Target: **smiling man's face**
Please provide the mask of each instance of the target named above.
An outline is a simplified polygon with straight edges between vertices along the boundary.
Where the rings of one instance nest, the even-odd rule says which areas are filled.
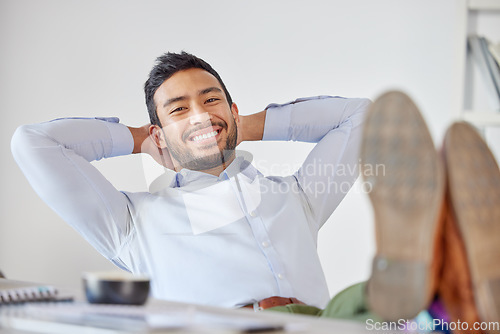
[[[162,140],[159,145],[168,149],[176,170],[187,168],[192,170],[205,171],[221,166],[226,167],[234,158],[234,151],[237,141],[237,125],[239,121],[237,106],[235,104],[229,105],[224,92],[219,82],[213,75],[206,71],[198,68],[193,68],[177,72],[164,82],[157,90],[154,95],[157,113],[162,126]]]

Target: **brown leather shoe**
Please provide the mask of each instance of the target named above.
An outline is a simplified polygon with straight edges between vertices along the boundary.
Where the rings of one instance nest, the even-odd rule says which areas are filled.
[[[436,285],[433,281],[438,279],[440,265],[433,262],[435,244],[442,244],[436,239],[439,234],[439,214],[443,198],[444,174],[441,161],[438,157],[432,138],[418,109],[411,99],[403,93],[394,91],[383,94],[372,105],[366,119],[361,150],[361,168],[365,186],[374,209],[377,251],[373,264],[371,277],[367,285],[367,300],[370,309],[385,320],[393,321],[412,318],[429,305]]]
[[[450,208],[445,227],[445,258],[442,280],[439,289],[439,294],[453,322],[464,321],[469,324],[469,331],[459,331],[465,333],[479,333],[480,331],[471,329],[475,321],[492,322],[500,322],[500,173],[499,168],[487,145],[471,125],[464,122],[459,122],[452,125],[447,131],[444,142],[444,154],[447,173],[447,198]],[[490,329],[490,333],[499,333]]]

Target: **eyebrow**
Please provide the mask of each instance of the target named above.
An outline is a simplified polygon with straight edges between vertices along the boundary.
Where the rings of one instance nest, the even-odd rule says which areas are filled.
[[[222,90],[220,88],[216,87],[210,87],[205,89],[204,89],[200,91],[199,90],[199,95],[202,95],[207,94],[211,92],[221,92],[222,94]]]
[[[220,88],[213,86],[215,87],[209,87],[199,91],[198,94],[199,96],[204,95],[213,92],[221,92],[222,94],[222,90]],[[182,101],[187,99],[187,96],[178,96],[180,97],[175,97],[167,100],[163,105],[164,108],[171,104],[175,103],[176,102]]]

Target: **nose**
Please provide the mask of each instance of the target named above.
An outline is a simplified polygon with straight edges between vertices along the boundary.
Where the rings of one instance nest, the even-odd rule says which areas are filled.
[[[211,117],[209,113],[204,110],[205,109],[198,107],[194,107],[196,108],[193,108],[191,113],[189,117],[189,121],[191,125],[197,125],[195,124],[205,123],[211,120]]]

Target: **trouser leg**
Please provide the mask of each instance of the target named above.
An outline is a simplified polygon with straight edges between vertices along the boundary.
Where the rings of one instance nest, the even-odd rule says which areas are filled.
[[[375,321],[382,321],[378,317],[369,310],[366,303],[365,291],[366,287],[366,282],[361,282],[345,289],[334,296],[323,310],[313,306],[306,305],[292,304],[284,306],[280,306],[267,309],[267,311],[279,312],[315,316],[336,319],[343,319],[364,322],[369,319],[373,319]]]
[[[366,282],[362,282],[351,286],[338,293],[320,313],[319,316],[322,317],[341,319],[354,320],[364,322],[369,319],[377,321],[381,321],[381,319],[369,310],[366,299]]]

